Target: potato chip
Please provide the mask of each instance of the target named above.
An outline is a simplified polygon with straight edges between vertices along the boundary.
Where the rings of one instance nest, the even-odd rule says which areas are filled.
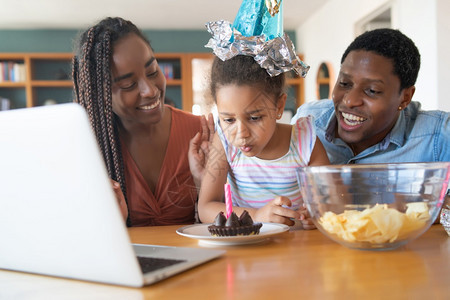
[[[408,203],[406,212],[403,213],[393,208],[389,208],[386,204],[381,205],[377,204],[370,208],[364,209],[363,211],[353,210],[347,210],[340,214],[336,214],[329,211],[324,214],[319,220],[319,224],[328,232],[335,235],[344,240],[350,242],[367,242],[375,244],[386,243],[391,243],[397,240],[407,237],[410,233],[424,227],[430,217],[427,204],[422,202]]]

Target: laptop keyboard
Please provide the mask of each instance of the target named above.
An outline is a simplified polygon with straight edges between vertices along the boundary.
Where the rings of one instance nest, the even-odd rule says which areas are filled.
[[[166,259],[150,257],[139,257],[138,255],[138,261],[140,265],[142,272],[145,273],[151,272],[162,268],[177,264],[183,262],[187,261],[186,260]]]

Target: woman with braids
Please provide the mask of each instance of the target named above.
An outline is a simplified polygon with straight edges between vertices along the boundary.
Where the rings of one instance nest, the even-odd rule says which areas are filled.
[[[214,130],[212,116],[208,121],[203,117],[195,116],[164,104],[166,81],[149,42],[138,28],[129,21],[119,18],[106,18],[82,33],[77,43],[73,63],[73,74],[76,102],[83,106],[87,111],[123,214],[127,221],[127,226],[144,226],[195,223],[195,206],[197,199],[197,187],[201,181],[210,137]]]

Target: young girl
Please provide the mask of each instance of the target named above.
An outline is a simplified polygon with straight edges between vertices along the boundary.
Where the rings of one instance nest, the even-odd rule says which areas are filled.
[[[213,222],[218,212],[225,211],[224,196],[224,185],[228,180],[232,192],[233,210],[239,215],[247,209],[254,221],[283,223],[289,225],[294,225],[293,219],[300,219],[304,228],[315,228],[304,207],[297,181],[296,168],[305,166],[330,164],[322,143],[316,137],[311,118],[300,118],[295,125],[282,124],[275,122],[282,117],[287,96],[284,92],[285,73],[272,77],[250,56],[239,55],[225,61],[215,58],[211,73],[211,93],[217,105],[219,125],[211,146],[199,198],[199,217],[203,223]]]

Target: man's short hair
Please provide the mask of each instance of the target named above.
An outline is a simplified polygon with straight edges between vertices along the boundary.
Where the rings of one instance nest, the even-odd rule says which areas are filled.
[[[342,56],[341,63],[343,63],[348,54],[352,51],[361,50],[370,51],[392,60],[393,64],[394,74],[398,76],[400,80],[400,91],[414,85],[416,81],[420,67],[420,53],[412,40],[408,37],[398,30],[384,28],[365,32],[356,38],[348,47]]]

